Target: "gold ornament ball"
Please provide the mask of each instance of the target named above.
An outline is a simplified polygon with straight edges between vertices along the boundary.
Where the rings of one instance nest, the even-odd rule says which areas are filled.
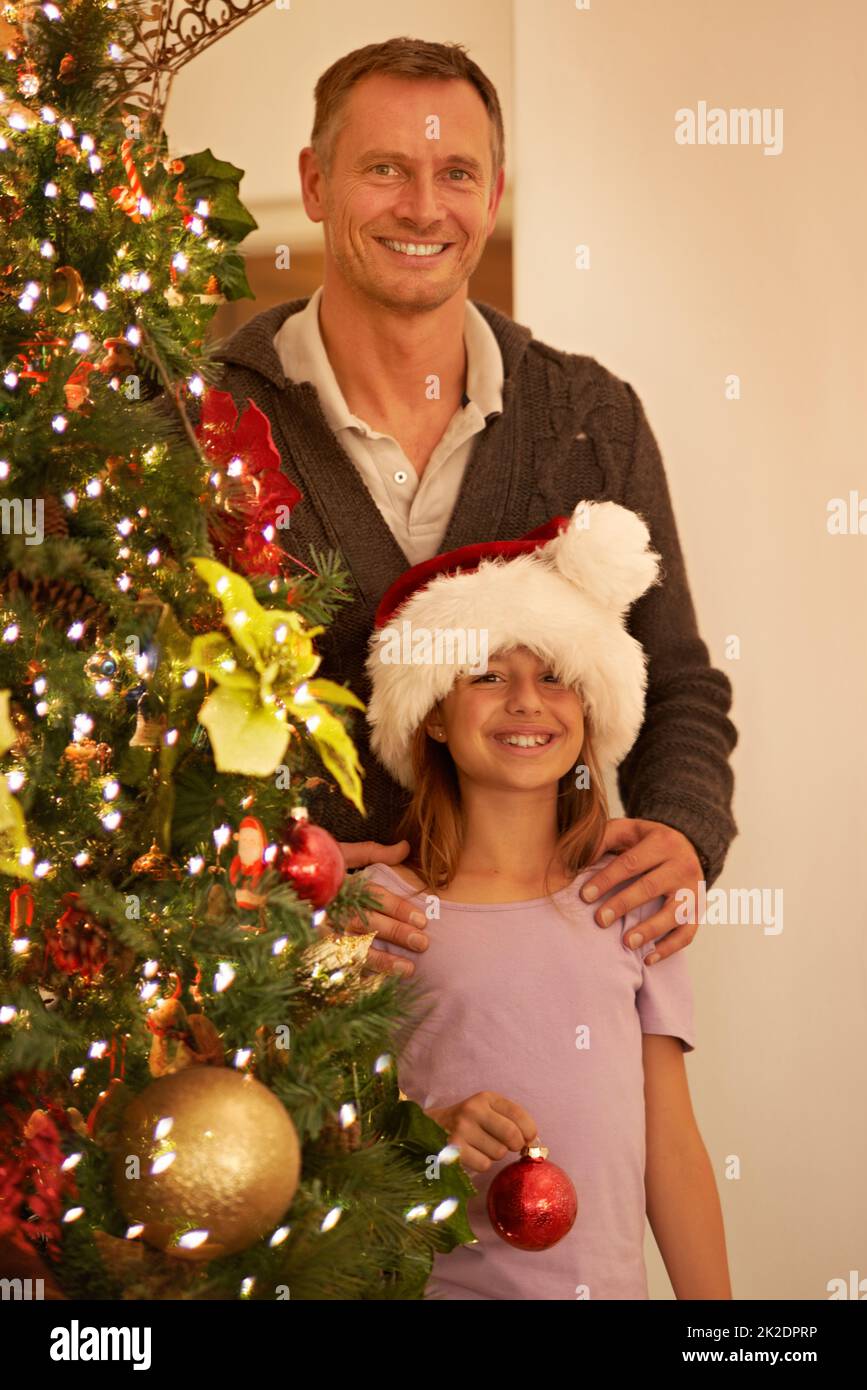
[[[244,1249],[279,1225],[296,1192],[300,1173],[300,1145],[291,1117],[275,1095],[252,1077],[226,1067],[195,1066],[156,1080],[134,1099],[124,1114],[114,1159],[114,1189],[120,1209],[131,1224],[144,1226],[141,1237],[153,1246],[179,1258],[205,1260]],[[192,1246],[178,1244],[185,1234],[206,1231],[208,1239]]]

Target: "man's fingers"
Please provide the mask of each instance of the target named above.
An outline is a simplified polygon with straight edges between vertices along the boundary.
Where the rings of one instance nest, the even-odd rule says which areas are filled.
[[[420,951],[427,949],[429,943],[425,930],[428,924],[424,913],[415,905],[378,885],[371,885],[370,894],[378,898],[382,905],[381,910],[369,910],[364,917],[356,915],[350,918],[347,929],[359,933],[374,931],[382,939],[402,946],[408,949]]]
[[[365,971],[391,975],[408,976],[414,972],[415,968],[413,963],[402,958],[380,949],[375,949],[371,946],[366,957],[364,967]]]
[[[384,845],[378,842],[369,841],[359,842],[339,842],[346,869],[354,869],[364,867],[374,863],[394,864],[403,861],[411,847],[406,839],[391,845]]]
[[[657,962],[673,954],[691,943],[695,936],[697,928],[695,924],[683,924],[677,926],[666,935],[663,940],[654,939],[654,944],[643,962],[655,968]],[[647,927],[648,923],[642,923],[642,931]]]

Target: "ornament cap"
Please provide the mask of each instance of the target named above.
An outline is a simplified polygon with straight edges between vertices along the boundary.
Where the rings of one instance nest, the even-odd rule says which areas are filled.
[[[521,1153],[522,1158],[526,1157],[534,1161],[540,1161],[548,1159],[549,1149],[542,1143],[540,1138],[536,1136],[535,1140],[522,1148]]]

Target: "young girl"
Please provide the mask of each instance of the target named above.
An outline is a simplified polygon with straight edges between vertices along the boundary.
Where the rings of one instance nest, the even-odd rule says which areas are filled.
[[[683,951],[648,966],[652,945],[628,946],[630,932],[663,904],[659,898],[629,912],[621,925],[602,930],[578,894],[583,882],[614,856],[596,856],[608,814],[601,770],[625,757],[642,724],[646,681],[644,652],[624,626],[625,611],[658,577],[658,562],[642,519],[614,503],[582,503],[571,520],[558,518],[519,541],[468,547],[417,565],[392,586],[380,605],[370,651],[372,747],[395,778],[414,794],[395,837],[409,839],[411,855],[397,868],[377,864],[365,871],[368,882],[408,895],[429,915],[428,948],[421,956],[377,938],[375,947],[413,959],[424,998],[424,1016],[400,1047],[398,1069],[402,1090],[442,1125],[477,1187],[467,1213],[478,1242],[436,1256],[427,1296],[449,1299],[647,1299],[643,1247],[647,1215],[678,1299],[731,1299],[720,1205],[712,1170],[692,1112],[683,1057],[694,1045],[691,990]],[[497,1235],[485,1210],[488,1185],[532,1141],[541,1142],[577,1189],[578,1215],[567,1235],[542,1252],[517,1249]],[[488,659],[468,668],[459,644],[487,643]]]

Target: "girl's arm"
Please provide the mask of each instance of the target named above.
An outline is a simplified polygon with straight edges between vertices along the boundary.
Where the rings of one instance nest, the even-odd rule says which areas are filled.
[[[682,1046],[678,1038],[666,1035],[643,1034],[646,1128],[646,1159],[645,1182],[647,1215],[677,1300],[727,1300],[732,1298],[721,1208],[712,1168],[692,1111]]]

